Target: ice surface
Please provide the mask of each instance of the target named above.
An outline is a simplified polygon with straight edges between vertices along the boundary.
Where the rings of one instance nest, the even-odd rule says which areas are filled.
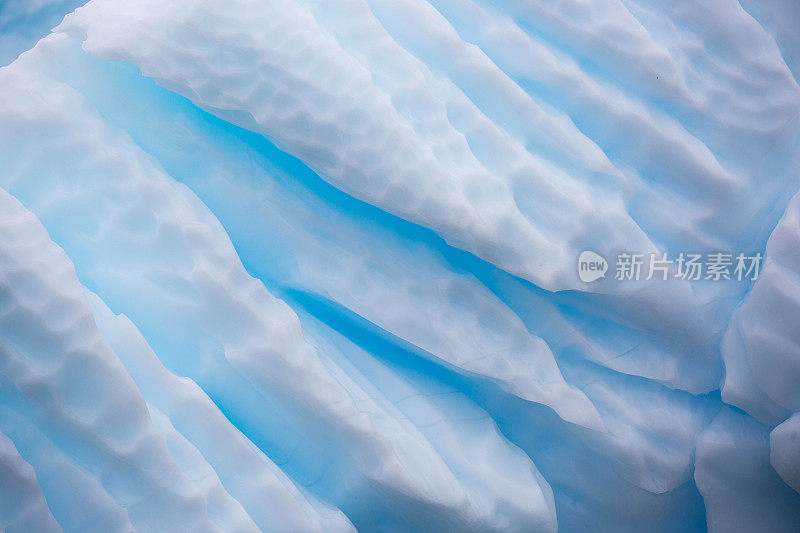
[[[707,513],[709,529],[716,531],[796,531],[800,526],[800,518],[796,511],[800,505],[800,495],[787,486],[770,466],[770,440],[767,427],[726,407],[698,438],[695,478],[698,488],[703,495]]]
[[[786,483],[800,493],[800,414],[796,413],[771,431],[770,438],[770,462],[781,477]]]
[[[778,423],[794,412],[800,411],[800,329],[795,319],[800,310],[800,193],[791,200],[784,216],[778,223],[768,241],[766,259],[762,274],[732,318],[722,346],[727,372],[722,391],[724,399],[768,423]]]
[[[0,530],[518,531],[796,531],[800,526],[798,414],[800,410],[800,179],[800,89],[798,85],[798,12],[790,2],[438,0],[255,1],[92,0],[45,35],[77,2],[11,2],[0,4],[0,65],[29,49],[0,73]],[[756,282],[580,282],[574,264],[584,248],[602,252],[765,252],[764,270]]]
[[[21,53],[31,48],[36,42],[47,34],[53,26],[57,25],[66,13],[84,4],[87,0],[4,0],[0,4],[0,66],[8,65]]]
[[[31,465],[20,456],[13,442],[5,435],[0,433],[0,483],[3,504],[0,510],[0,522],[6,530],[52,531],[59,531],[59,526],[49,510],[35,473]]]
[[[98,478],[111,506],[118,506],[136,527],[145,528],[184,526],[211,530],[203,497],[177,469],[163,439],[151,422],[144,402],[138,390],[95,326],[89,307],[71,264],[62,250],[52,243],[38,220],[14,198],[3,191],[0,195],[2,248],[0,252],[3,267],[0,282],[4,288],[3,341],[3,386],[0,398],[3,410],[18,416],[2,416],[2,431],[16,440],[15,427],[26,420],[35,421],[42,436],[71,456],[76,467]],[[24,459],[29,454],[28,445],[18,448]],[[146,493],[136,489],[143,485],[150,487]],[[62,491],[71,480],[62,478]],[[86,505],[97,503],[88,499]]]
[[[135,326],[123,315],[115,315],[94,293],[88,293],[95,319],[102,334],[109,341],[148,402],[149,411],[158,413],[154,418],[169,433],[167,442],[179,447],[187,457],[187,462],[201,480],[206,480],[219,495],[219,499],[228,500],[224,506],[235,510],[244,530],[256,525],[262,531],[314,530],[347,531],[351,529],[347,520],[340,514],[301,494],[279,468],[231,424],[196,383],[190,379],[177,377],[164,367]]]

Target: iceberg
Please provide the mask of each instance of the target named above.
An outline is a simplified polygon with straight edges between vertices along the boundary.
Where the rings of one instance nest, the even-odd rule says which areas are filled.
[[[10,1],[0,5],[0,283],[0,531],[799,531],[800,525],[800,39],[800,11],[789,1],[518,0],[204,0],[188,3],[175,0]]]

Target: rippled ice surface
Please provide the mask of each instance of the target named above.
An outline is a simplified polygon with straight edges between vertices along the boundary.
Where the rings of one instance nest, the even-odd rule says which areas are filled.
[[[800,7],[790,0],[540,0],[228,0],[91,0],[8,0],[0,4],[0,120],[0,528],[9,531],[703,531],[799,531],[800,521]],[[674,262],[662,278],[619,280],[619,256],[624,253],[673,258],[683,253],[764,255],[757,279],[688,280]],[[597,281],[580,277],[578,259],[588,249],[608,270]]]

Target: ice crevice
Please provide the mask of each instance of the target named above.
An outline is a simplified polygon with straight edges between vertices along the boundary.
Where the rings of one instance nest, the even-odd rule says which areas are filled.
[[[300,483],[312,483],[314,489],[347,511],[357,525],[369,525],[367,512],[379,501],[394,513],[405,513],[404,507],[430,510],[411,519],[444,527],[460,515],[456,522],[466,524],[502,518],[502,513],[482,518],[468,500],[451,472],[415,427],[388,416],[383,409],[359,410],[353,403],[354,384],[342,388],[343,377],[336,381],[319,361],[314,349],[302,339],[298,321],[285,305],[268,295],[264,286],[246,275],[221,227],[187,188],[171,181],[123,135],[116,135],[77,95],[61,85],[62,97],[72,98],[71,113],[83,112],[83,122],[105,132],[109,156],[129,164],[113,184],[97,181],[107,160],[93,158],[81,175],[72,194],[76,201],[87,200],[86,191],[93,191],[94,203],[83,205],[85,220],[70,219],[71,210],[61,211],[47,200],[47,189],[27,190],[19,180],[6,183],[36,209],[45,221],[59,220],[61,229],[54,235],[79,261],[81,275],[89,286],[115,307],[129,314],[165,363],[179,374],[193,377],[224,408],[236,410],[230,416]],[[135,290],[110,283],[108,266],[114,264],[114,276],[143,277],[144,285]],[[128,235],[116,233],[132,211],[150,212],[152,218],[128,229]],[[284,342],[282,349],[266,348],[281,359],[264,365],[263,334],[273,342]],[[354,496],[354,487],[369,481],[376,499],[373,504]],[[165,328],[166,317],[183,315],[180,337]],[[69,146],[71,155],[61,162],[78,161],[86,143],[77,142]],[[131,263],[119,244],[122,237],[129,241],[128,249],[139,249],[139,258]],[[288,392],[292,387],[305,387],[310,379],[317,384],[308,393]],[[98,256],[92,242],[115,242]],[[263,332],[255,337],[240,334],[248,326]],[[209,303],[189,312],[197,298],[205,299]],[[524,507],[515,513],[541,512]],[[70,228],[78,232],[71,238],[65,235]],[[69,114],[61,114],[61,121],[73,120]],[[126,195],[114,194],[123,187]],[[324,448],[314,443],[328,442]]]

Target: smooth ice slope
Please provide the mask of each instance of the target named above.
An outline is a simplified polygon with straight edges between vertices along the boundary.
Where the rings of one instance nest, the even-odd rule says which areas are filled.
[[[789,2],[423,0],[202,0],[92,0],[44,36],[77,2],[0,4],[0,63],[44,37],[0,74],[0,529],[296,531],[586,531],[796,531],[800,524],[798,417],[800,384],[799,294],[800,100],[796,11]],[[578,254],[587,247],[611,258],[618,252],[765,252],[764,270],[757,282],[580,282],[575,269]]]
[[[3,0],[0,4],[0,66],[8,65],[22,53],[32,47],[35,43],[49,32],[51,28],[58,24],[66,13],[86,3],[86,0]]]
[[[800,493],[800,414],[795,414],[771,431],[770,438],[770,462],[774,468],[784,481],[796,491]]]

